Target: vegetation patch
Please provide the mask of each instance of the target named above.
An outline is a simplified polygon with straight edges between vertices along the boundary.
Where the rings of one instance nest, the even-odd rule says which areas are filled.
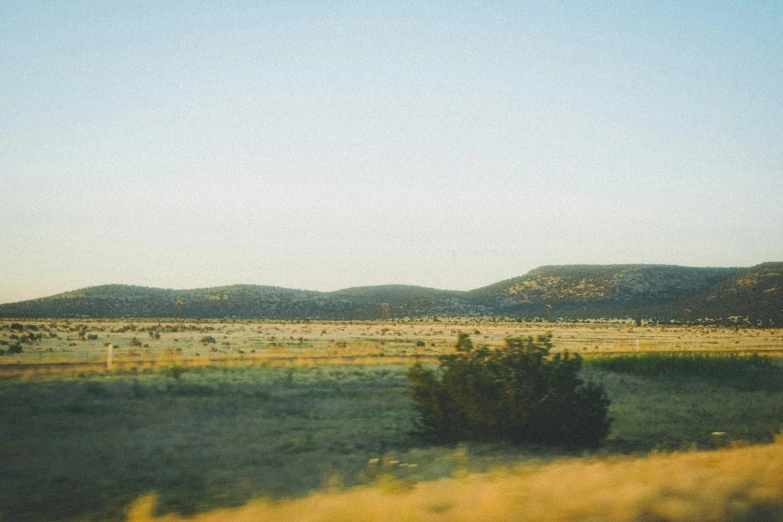
[[[481,513],[467,510],[461,500],[478,497],[470,487],[440,499],[428,494],[439,484],[460,484],[488,471],[488,486],[504,473],[520,471],[525,482],[508,482],[509,489],[527,495],[526,467],[565,461],[564,457],[588,456],[573,480],[580,484],[593,483],[588,471],[626,458],[621,455],[653,456],[660,452],[770,443],[783,426],[783,388],[748,385],[745,392],[724,384],[725,379],[673,373],[646,376],[604,369],[591,362],[602,352],[703,350],[775,353],[780,350],[783,331],[740,328],[633,326],[633,321],[559,324],[441,318],[437,321],[330,322],[49,320],[26,324],[0,320],[1,349],[19,342],[25,351],[0,358],[0,521],[127,520],[125,507],[149,491],[158,495],[157,515],[180,516],[239,506],[258,498],[274,499],[269,506],[291,502],[314,491],[326,491],[329,499],[345,488],[359,485],[380,496],[356,507],[361,512],[374,505],[398,506],[390,500],[422,491],[422,518],[453,519],[460,513],[473,520]],[[407,371],[415,357],[440,380],[437,356],[455,354],[454,340],[459,331],[472,332],[475,341],[503,351],[509,339],[535,338],[551,329],[556,347],[543,359],[554,360],[558,351],[579,352],[584,358],[578,379],[600,383],[611,400],[607,413],[613,420],[609,435],[593,453],[537,443],[486,442],[479,437],[465,442],[435,443],[410,437],[420,413],[415,410]],[[545,473],[540,482],[541,491],[560,491],[542,505],[586,498],[570,481]],[[658,519],[644,507],[622,519]],[[607,485],[594,490],[611,498],[627,498]],[[113,370],[106,369],[107,344],[113,344]],[[134,335],[150,347],[128,347]],[[757,374],[749,371],[736,380],[758,381]],[[619,473],[617,479],[634,490],[628,474]],[[44,334],[41,341],[26,342],[31,331]],[[522,519],[546,519],[526,510]],[[206,335],[217,339],[205,347],[200,341]],[[379,519],[404,519],[400,511]],[[486,500],[494,502],[495,490],[486,489]],[[669,486],[675,474],[666,472],[663,483]],[[328,513],[322,505],[307,513]],[[258,352],[246,357],[237,348]],[[682,482],[692,480],[684,470]]]
[[[588,363],[594,367],[613,372],[627,373],[644,377],[679,378],[690,378],[707,379],[731,386],[741,391],[753,391],[760,390],[779,391],[783,390],[783,367],[778,359],[755,354],[748,356],[732,354],[689,352],[645,352],[620,355],[614,357],[606,356],[591,358]]]
[[[471,522],[475,520],[543,520],[558,522],[597,520],[604,521],[682,521],[773,522],[783,520],[783,440],[779,438],[773,445],[729,449],[716,452],[690,452],[652,455],[645,458],[591,459],[564,459],[542,465],[520,465],[472,475],[419,484],[411,488],[389,488],[388,482],[380,482],[374,487],[353,488],[343,492],[316,493],[304,498],[278,502],[259,500],[234,509],[206,513],[194,519],[199,522],[276,520],[281,521],[377,521],[398,520]],[[146,494],[128,507],[128,522],[185,522],[194,520],[174,515],[156,516],[156,497]]]
[[[463,333],[459,335],[455,354],[439,356],[440,367],[437,371],[425,368],[417,362],[408,372],[412,383],[412,397],[415,409],[421,414],[420,426],[423,436],[436,442],[485,441],[535,442],[568,446],[589,447],[598,445],[609,433],[610,421],[607,414],[609,401],[602,386],[584,382],[579,375],[582,361],[578,354],[573,356],[566,352],[549,357],[552,334],[527,339],[507,338],[505,347],[497,349],[482,347],[475,349],[468,335]]]

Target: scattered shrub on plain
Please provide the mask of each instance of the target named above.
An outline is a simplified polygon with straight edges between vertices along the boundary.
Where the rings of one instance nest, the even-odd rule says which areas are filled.
[[[410,368],[408,375],[412,383],[412,397],[415,409],[420,413],[419,429],[423,436],[437,442],[505,440],[516,443],[528,441],[567,446],[589,447],[599,444],[608,434],[611,422],[607,414],[609,401],[602,386],[583,382],[579,375],[582,358],[567,352],[550,356],[551,334],[527,339],[507,338],[503,348],[493,349],[486,347],[474,348],[468,334],[459,333],[455,354],[439,356],[440,366],[437,371],[424,368],[419,362]]]

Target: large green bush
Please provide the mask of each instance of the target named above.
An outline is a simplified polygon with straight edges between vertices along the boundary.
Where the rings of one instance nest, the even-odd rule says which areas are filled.
[[[408,375],[412,383],[412,397],[415,408],[420,414],[419,427],[421,434],[434,442],[485,441],[537,442],[574,447],[588,447],[598,445],[608,434],[610,423],[607,413],[609,401],[602,386],[583,382],[579,375],[582,362],[581,357],[567,353],[550,355],[551,334],[534,338],[507,338],[503,348],[474,347],[468,335],[461,332],[458,337],[456,353],[439,357],[440,365],[437,370],[427,369],[418,362],[410,368]]]

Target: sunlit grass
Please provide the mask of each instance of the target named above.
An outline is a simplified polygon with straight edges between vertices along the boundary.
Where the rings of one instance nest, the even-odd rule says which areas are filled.
[[[406,486],[391,487],[388,481],[336,493],[317,493],[306,498],[276,502],[259,500],[238,508],[199,514],[187,519],[175,514],[155,515],[156,500],[154,495],[142,496],[128,508],[128,522],[173,522],[185,520],[200,522],[273,520],[278,521],[456,521],[495,520],[575,521],[590,520],[613,521],[651,520],[660,521],[720,521],[771,522],[783,519],[783,437],[771,445],[729,449],[713,452],[693,452],[650,455],[644,458],[566,459],[543,465],[522,465],[495,469],[489,472]]]
[[[95,320],[46,320],[22,321],[23,330],[10,330],[14,320],[0,319],[0,343],[0,352],[7,351],[11,345],[21,341],[22,353],[0,355],[0,374],[19,372],[63,371],[67,365],[88,365],[95,370],[106,369],[107,344],[113,344],[114,369],[145,368],[177,364],[190,366],[211,365],[251,366],[261,364],[291,364],[292,360],[307,359],[310,364],[383,363],[384,357],[403,362],[415,356],[431,358],[452,351],[457,332],[471,333],[474,343],[501,347],[506,337],[527,337],[552,332],[555,351],[568,350],[586,355],[643,351],[758,352],[783,353],[783,330],[692,326],[635,326],[629,321],[590,323],[524,323],[512,321],[490,321],[480,318],[450,318],[437,321],[419,319],[376,321],[273,321]],[[42,335],[40,340],[30,341],[14,339],[31,334]],[[201,342],[211,336],[215,343]]]

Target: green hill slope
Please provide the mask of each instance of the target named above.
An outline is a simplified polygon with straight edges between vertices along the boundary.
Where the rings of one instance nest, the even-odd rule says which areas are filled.
[[[323,293],[266,286],[243,285],[187,290],[173,290],[120,285],[107,285],[86,288],[50,297],[17,303],[0,305],[0,316],[13,317],[174,317],[201,318],[272,318],[289,319],[309,317],[318,318],[336,318],[359,313],[356,304],[349,300]]]
[[[374,309],[381,310],[384,303],[388,305],[389,317],[439,316],[471,316],[491,314],[491,310],[467,296],[466,292],[442,290],[424,287],[404,285],[380,285],[382,286],[355,287],[337,291],[332,294],[350,298]]]
[[[663,311],[662,316],[674,315],[678,312],[694,317],[724,318],[733,317],[732,322],[756,325],[783,327],[783,262],[766,263],[742,270],[734,276],[715,285],[704,292],[681,299],[671,309]]]
[[[663,265],[572,265],[539,267],[522,276],[466,292],[451,291],[407,285],[390,285],[348,288],[334,292],[321,292],[252,285],[242,285],[186,290],[174,290],[122,285],[108,285],[85,288],[35,300],[0,305],[0,317],[19,318],[52,317],[171,317],[194,318],[297,319],[373,319],[384,317],[462,316],[502,316],[551,319],[623,318],[630,317],[694,321],[705,318],[718,322],[739,322],[746,324],[783,325],[783,263],[767,263],[749,268],[701,268]]]
[[[646,311],[703,293],[718,284],[736,276],[744,270],[739,268],[703,268],[662,265],[565,265],[540,267],[521,277],[511,279],[469,292],[471,296],[484,300],[489,306],[526,316],[579,318],[622,317],[644,315]]]

